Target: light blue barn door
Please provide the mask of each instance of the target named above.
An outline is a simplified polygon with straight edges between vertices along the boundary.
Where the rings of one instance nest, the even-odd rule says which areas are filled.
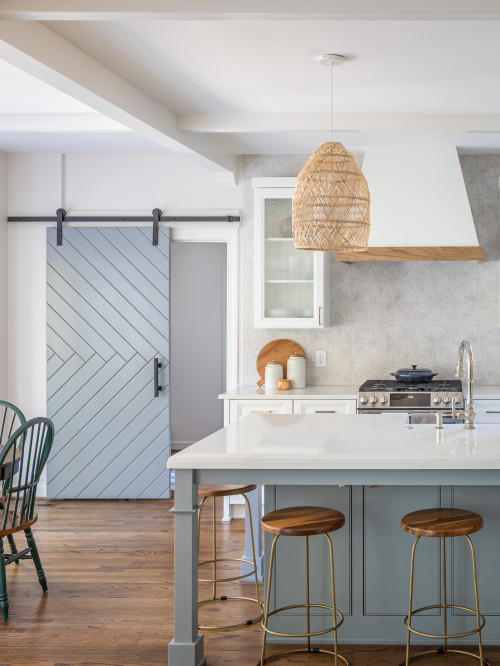
[[[56,246],[56,229],[47,229],[47,415],[54,421],[56,434],[47,467],[47,493],[50,498],[166,498],[170,496],[169,477],[165,464],[170,453],[169,372],[170,308],[170,229],[160,229],[158,246],[152,245],[150,228],[117,228],[64,228],[63,246]],[[155,358],[162,365],[157,374],[162,391],[155,398],[154,385]]]

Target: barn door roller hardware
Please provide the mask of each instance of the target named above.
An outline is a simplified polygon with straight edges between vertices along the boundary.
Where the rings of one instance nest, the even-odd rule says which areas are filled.
[[[64,208],[58,208],[56,212],[56,217],[34,216],[10,216],[6,219],[10,222],[56,222],[57,228],[57,245],[63,245],[63,222],[83,223],[114,222],[152,222],[153,227],[152,242],[153,245],[158,245],[159,241],[159,222],[224,222],[231,223],[240,221],[240,216],[229,215],[209,216],[163,216],[161,209],[157,208],[153,209],[151,216],[67,216]]]
[[[62,246],[63,242],[63,235],[62,224],[64,220],[66,215],[66,211],[61,208],[56,209],[57,223],[57,246]]]

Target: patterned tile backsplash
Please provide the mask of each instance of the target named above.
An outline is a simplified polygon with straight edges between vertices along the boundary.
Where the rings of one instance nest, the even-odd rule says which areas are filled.
[[[485,259],[484,263],[470,262],[370,262],[346,265],[331,259],[331,296],[332,326],[324,330],[280,329],[255,329],[253,323],[253,195],[251,178],[255,176],[296,176],[309,156],[275,156],[247,156],[243,157],[244,203],[241,230],[241,317],[240,384],[254,384],[258,378],[255,365],[256,356],[263,345],[276,338],[289,338],[300,344],[306,352],[308,385],[329,385],[360,384],[368,378],[387,377],[398,368],[414,364],[430,368],[444,378],[450,378],[455,372],[457,351],[462,338],[470,339],[474,352],[476,383],[483,385],[500,384],[500,364],[499,279],[500,257],[499,191],[500,155],[461,156],[461,164],[480,245],[484,246]],[[327,350],[327,368],[316,368],[313,364],[315,350]]]

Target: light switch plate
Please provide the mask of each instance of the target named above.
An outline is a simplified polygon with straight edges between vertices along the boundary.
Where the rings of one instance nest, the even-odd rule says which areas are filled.
[[[316,351],[316,367],[326,367],[326,351]]]

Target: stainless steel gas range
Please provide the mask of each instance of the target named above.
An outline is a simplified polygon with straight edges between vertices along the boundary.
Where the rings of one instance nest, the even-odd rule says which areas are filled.
[[[359,389],[357,410],[359,414],[397,412],[405,412],[410,414],[429,415],[429,418],[413,419],[413,422],[432,421],[433,415],[440,412],[446,420],[450,421],[452,407],[463,409],[464,402],[461,380],[454,379],[452,380],[435,380],[413,384],[398,382],[394,380],[366,380]]]

